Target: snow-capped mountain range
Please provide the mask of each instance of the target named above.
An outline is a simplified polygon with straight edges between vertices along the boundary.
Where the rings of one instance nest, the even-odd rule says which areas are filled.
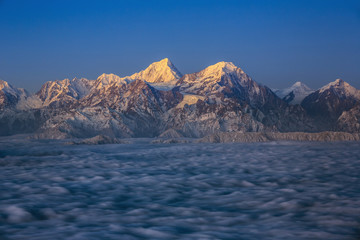
[[[219,132],[312,132],[328,130],[335,131],[360,132],[360,92],[342,80],[337,80],[316,91],[299,82],[289,88],[281,90],[273,90],[254,81],[240,68],[229,62],[219,62],[196,73],[182,75],[168,58],[152,63],[148,68],[130,76],[120,77],[114,74],[103,74],[93,81],[83,78],[66,79],[46,82],[36,94],[30,95],[25,90],[15,88],[4,81],[0,81],[0,135],[10,135],[20,133],[30,133],[39,138],[52,138],[91,137],[101,134],[113,137],[146,137],[167,136],[202,137]]]

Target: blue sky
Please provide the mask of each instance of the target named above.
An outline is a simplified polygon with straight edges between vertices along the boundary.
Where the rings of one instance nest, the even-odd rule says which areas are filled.
[[[0,78],[17,87],[23,87],[33,92],[37,91],[45,81],[77,77],[95,79],[103,73],[114,73],[121,76],[126,76],[145,68],[152,62],[168,57],[182,73],[193,73],[219,61],[230,61],[241,68],[255,80],[270,87],[279,88],[287,87],[296,81],[301,81],[313,88],[317,88],[337,78],[341,78],[360,89],[360,1],[344,0],[332,0],[242,1],[225,0],[221,1],[185,1],[134,1],[80,1],[72,0],[36,1],[0,0]]]

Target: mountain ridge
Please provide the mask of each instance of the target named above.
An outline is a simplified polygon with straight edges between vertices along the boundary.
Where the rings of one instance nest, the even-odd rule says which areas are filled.
[[[0,82],[0,135],[9,135],[24,132],[31,133],[43,138],[54,138],[91,137],[104,134],[113,137],[147,137],[166,136],[203,137],[220,132],[306,132],[333,131],[360,132],[360,91],[341,80],[337,80],[315,91],[298,82],[287,89],[288,93],[282,98],[269,88],[256,82],[241,69],[230,62],[219,62],[198,72],[182,75],[168,58],[149,64],[146,69],[127,77],[120,77],[114,74],[102,74],[95,81],[84,78],[66,79],[46,82],[35,95],[24,95],[21,90],[14,89],[6,91],[11,85],[4,81]],[[291,101],[299,101],[299,93],[308,93],[299,104]],[[289,94],[293,94],[292,99],[288,98]],[[26,125],[31,126],[27,130]]]

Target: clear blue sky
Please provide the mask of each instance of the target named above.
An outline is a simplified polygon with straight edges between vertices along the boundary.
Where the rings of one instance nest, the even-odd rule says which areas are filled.
[[[152,62],[168,57],[182,73],[193,73],[219,61],[230,61],[240,67],[254,79],[270,87],[279,88],[286,87],[297,81],[301,81],[313,88],[317,88],[337,78],[341,78],[360,89],[360,0],[304,0],[264,1],[250,0],[246,1],[218,0],[139,1],[131,0],[126,1],[56,0],[36,1],[0,0],[0,78],[17,87],[23,87],[33,92],[38,90],[45,81],[77,77],[95,79],[102,73],[114,73],[121,76],[129,75],[146,67]]]

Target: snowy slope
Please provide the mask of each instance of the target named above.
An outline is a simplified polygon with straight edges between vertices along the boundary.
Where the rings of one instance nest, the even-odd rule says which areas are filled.
[[[183,76],[171,62],[168,58],[165,58],[160,61],[150,64],[146,69],[132,75],[124,78],[125,79],[132,81],[137,79],[145,81],[149,83],[170,83],[181,78]]]
[[[95,82],[84,78],[79,79],[75,78],[71,80],[67,79],[62,80],[50,81],[46,82],[42,87],[36,94],[41,101],[43,106],[64,106],[73,103],[87,95],[89,93]]]

